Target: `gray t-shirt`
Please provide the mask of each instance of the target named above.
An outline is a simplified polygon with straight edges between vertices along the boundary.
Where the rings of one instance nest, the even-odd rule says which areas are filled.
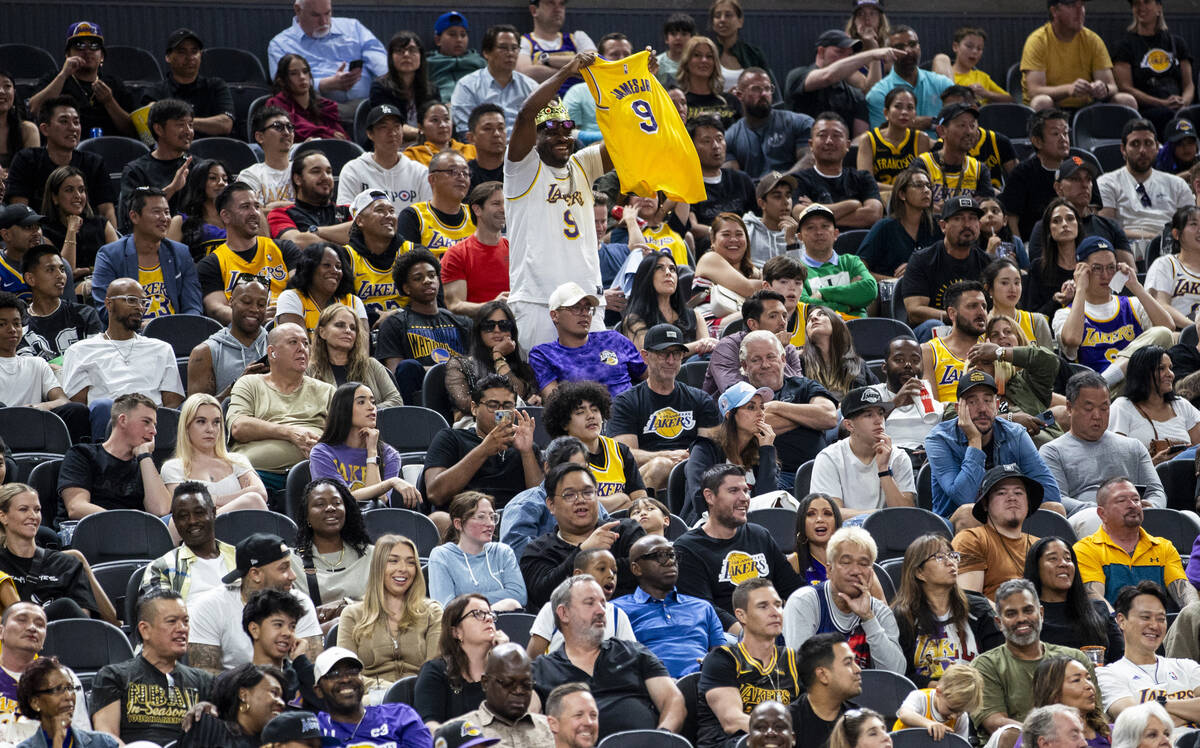
[[[1110,476],[1126,474],[1136,485],[1146,485],[1145,499],[1157,507],[1166,507],[1165,492],[1145,445],[1134,439],[1106,431],[1098,441],[1092,442],[1081,439],[1069,432],[1040,447],[1039,454],[1060,488],[1064,505],[1070,514],[1084,503],[1094,504],[1096,491],[1103,480]]]

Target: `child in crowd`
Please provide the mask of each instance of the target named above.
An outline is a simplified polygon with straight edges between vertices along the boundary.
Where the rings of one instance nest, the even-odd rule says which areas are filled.
[[[632,642],[636,639],[627,615],[611,603],[617,580],[617,562],[612,553],[605,549],[585,549],[575,555],[573,574],[591,574],[604,590],[606,601],[606,624],[604,639],[616,638]],[[551,603],[547,602],[540,610],[530,630],[530,639],[527,649],[529,656],[533,658],[562,646],[563,638],[556,625]]]
[[[629,516],[640,524],[645,531],[647,535],[656,535],[665,536],[665,531],[671,522],[671,516],[668,508],[660,501],[653,498],[647,497],[636,500],[631,506]]]
[[[1009,257],[1023,270],[1029,270],[1030,260],[1024,244],[1019,237],[1014,235],[1009,227],[1005,211],[997,196],[979,197],[979,203],[983,213],[980,219],[980,229],[977,244],[993,259]]]
[[[987,34],[981,27],[963,27],[956,30],[953,36],[952,51],[954,55],[954,63],[950,64],[949,57],[943,54],[936,55],[932,64],[933,71],[953,79],[956,84],[968,87],[974,92],[981,106],[990,103],[1006,103],[1014,101],[1012,95],[993,81],[987,74],[977,67],[984,51]]]
[[[934,741],[940,741],[949,730],[968,740],[969,714],[977,708],[982,697],[983,679],[979,672],[963,661],[947,667],[942,677],[933,687],[914,690],[905,698],[897,712],[897,719],[892,731],[908,728],[925,728]]]

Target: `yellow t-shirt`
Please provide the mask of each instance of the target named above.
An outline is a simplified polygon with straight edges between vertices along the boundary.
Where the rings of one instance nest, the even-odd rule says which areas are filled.
[[[434,155],[440,151],[427,142],[407,147],[402,153],[406,157],[424,165],[428,166]],[[464,143],[451,139],[448,149],[459,152],[468,162],[476,157],[476,149],[474,145]]]
[[[147,320],[176,313],[166,292],[160,263],[148,268],[139,265],[138,282],[142,287],[150,304],[142,316]]]
[[[968,87],[972,85],[978,84],[983,87],[985,91],[1002,94],[1009,94],[1006,90],[995,83],[993,79],[981,70],[977,68],[964,73],[954,75],[954,80],[957,85]],[[979,105],[985,105],[989,102],[982,100],[978,100]]]
[[[1028,71],[1044,71],[1047,86],[1067,85],[1080,78],[1092,80],[1094,71],[1111,69],[1113,64],[1103,40],[1094,32],[1084,27],[1071,42],[1062,42],[1055,37],[1051,25],[1048,21],[1029,35],[1025,42],[1020,63],[1022,73],[1023,103],[1031,103],[1026,78]],[[1072,97],[1055,102],[1057,107],[1064,108],[1079,108],[1091,102],[1091,98]]]

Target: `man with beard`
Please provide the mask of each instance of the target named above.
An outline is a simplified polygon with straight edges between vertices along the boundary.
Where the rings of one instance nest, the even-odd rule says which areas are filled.
[[[1021,474],[1040,484],[1044,493],[1042,507],[1063,513],[1058,485],[1043,462],[1025,428],[1009,420],[998,417],[996,383],[992,376],[980,370],[973,370],[960,379],[957,386],[957,418],[939,423],[924,440],[931,469],[934,512],[950,520],[957,529],[973,526],[974,502],[987,470],[995,466],[1013,464]]]
[[[1153,164],[1159,150],[1155,127],[1149,120],[1138,118],[1125,123],[1122,131],[1121,152],[1125,162],[1125,167],[1100,176],[1097,182],[1103,206],[1099,215],[1118,221],[1129,239],[1150,239],[1160,234],[1178,208],[1195,204],[1195,198],[1185,180],[1175,175],[1154,169]]]
[[[296,0],[293,6],[294,18],[290,26],[274,36],[268,46],[269,71],[277,70],[279,61],[287,53],[301,54],[311,67],[313,83],[322,96],[343,103],[368,98],[371,82],[388,72],[388,57],[385,48],[370,30],[354,17],[333,17],[332,0]],[[362,61],[360,68],[349,65],[351,61]]]
[[[967,366],[968,354],[984,333],[987,319],[987,301],[982,283],[974,280],[964,280],[952,284],[945,292],[946,314],[951,328],[949,334],[934,338],[921,345],[923,377],[933,385],[931,393],[932,398],[946,405],[955,404],[957,385]]]
[[[295,265],[300,255],[300,249],[291,241],[281,240],[278,245],[271,238],[259,235],[262,220],[260,204],[254,190],[244,182],[233,182],[216,197],[215,206],[226,228],[226,241],[197,263],[197,273],[203,297],[204,313],[227,326],[232,320],[231,299],[234,288],[240,283],[253,278],[268,289],[267,318],[274,318],[276,300],[285,288],[289,269]]]
[[[606,621],[605,596],[602,588],[589,573],[568,577],[556,587],[550,599],[557,626],[565,639],[562,647],[537,659],[533,666],[534,683],[541,699],[545,703],[554,687],[578,680],[586,683],[596,696],[600,717],[599,738],[625,730],[656,729],[677,732],[682,726],[686,711],[682,695],[662,663],[641,644],[615,638],[603,639]]]
[[[601,293],[601,278],[591,184],[614,167],[604,144],[597,144],[574,153],[573,126],[562,104],[553,100],[559,87],[596,59],[595,52],[580,52],[546,79],[524,102],[513,128],[504,165],[504,194],[506,198],[510,247],[510,305],[517,320],[521,348],[530,352],[535,345],[555,340],[558,336],[548,311],[547,301],[557,287],[568,281],[580,281],[587,293]],[[603,311],[591,316],[591,330],[603,330]]]
[[[942,144],[940,151],[918,154],[917,159],[930,175],[933,187],[932,204],[935,211],[940,209],[947,199],[962,195],[969,195],[979,198],[994,195],[990,171],[986,165],[969,154],[979,140],[978,109],[973,103],[955,103],[943,106],[934,122],[936,131]]]
[[[470,187],[473,191],[478,185],[492,181],[503,183],[503,167],[508,138],[504,111],[498,105],[491,103],[483,103],[471,110],[467,123],[477,155],[467,163],[471,173]]]
[[[268,215],[270,235],[277,240],[290,240],[302,248],[321,241],[344,244],[348,241],[351,223],[347,206],[335,204],[333,193],[334,181],[332,167],[327,157],[320,151],[313,149],[303,149],[292,159],[291,180],[296,200],[292,204],[274,208]]]
[[[789,706],[789,710],[795,734],[803,737],[797,746],[826,748],[836,723],[843,714],[858,707],[851,699],[862,694],[861,669],[852,650],[843,636],[837,633],[813,635],[798,646],[796,659],[799,665],[799,674],[805,692]]]
[[[463,204],[470,186],[470,171],[464,157],[456,151],[448,149],[433,156],[429,163],[427,179],[429,199],[407,206],[399,213],[397,221],[397,236],[415,246],[428,249],[440,258],[450,246],[471,236],[475,229],[470,210]]]
[[[354,294],[362,300],[372,327],[376,327],[402,307],[392,273],[393,263],[404,243],[396,234],[396,208],[384,190],[366,189],[354,197],[350,205],[352,224],[349,237],[349,245],[352,268]]]
[[[891,26],[887,41],[889,46],[896,50],[891,71],[870,88],[866,95],[870,128],[884,126],[884,100],[888,92],[899,86],[912,88],[916,101],[916,116],[911,127],[916,130],[924,130],[933,138],[932,124],[942,106],[941,94],[954,83],[951,79],[920,67],[922,50],[916,30],[906,25]]]
[[[351,205],[357,195],[369,190],[383,191],[397,213],[418,202],[429,198],[428,169],[420,162],[402,156],[404,116],[401,110],[389,104],[380,104],[370,110],[365,120],[367,137],[373,145],[371,149],[346,163],[339,172],[337,202],[343,205]],[[351,221],[354,212],[351,207]]]
[[[867,307],[875,302],[878,294],[878,287],[875,279],[861,259],[851,252],[838,253],[833,249],[838,233],[834,209],[814,202],[807,206],[798,217],[799,231],[803,246],[802,260],[807,267],[807,276],[800,299],[806,306],[824,306],[844,315],[863,317],[867,315]]]
[[[756,189],[753,181],[745,172],[726,166],[727,144],[725,138],[725,128],[718,116],[706,114],[687,120],[686,129],[696,148],[705,185],[706,200],[691,205],[693,219],[688,226],[701,246],[707,247],[710,239],[709,225],[715,216],[723,212],[731,212],[740,215],[753,212],[757,206]]]
[[[813,121],[809,115],[771,107],[774,88],[769,74],[764,69],[751,67],[742,71],[733,93],[743,104],[743,116],[726,133],[730,157],[725,166],[742,170],[756,180],[772,170],[784,173],[792,173],[799,170],[799,165],[806,153]]]
[[[979,220],[983,213],[979,203],[972,196],[959,196],[947,200],[942,207],[939,222],[944,238],[926,248],[913,252],[897,292],[903,299],[910,326],[915,325],[914,331],[918,340],[926,341],[932,338],[934,328],[949,321],[946,305],[946,292],[958,281],[982,278],[983,269],[992,261],[986,252],[975,244],[980,232]]]
[[[219,401],[228,397],[235,381],[244,374],[258,374],[267,371],[267,365],[261,362],[267,352],[267,332],[264,327],[269,294],[267,286],[254,276],[242,276],[232,289],[229,308],[232,316],[230,324],[193,348],[188,361],[188,394],[204,393],[216,396]]]
[[[884,360],[885,381],[869,386],[879,392],[883,401],[891,407],[885,422],[885,430],[894,445],[908,451],[916,461],[918,452],[920,463],[924,464],[924,439],[941,418],[945,406],[933,396],[934,389],[929,382],[923,379],[923,348],[912,336],[898,336],[889,342]],[[929,395],[929,408],[924,405],[922,392]]]
[[[327,710],[317,713],[323,734],[336,738],[339,746],[405,748],[433,748],[432,736],[414,709],[408,705],[398,702],[381,704],[376,706],[363,706],[363,699],[366,689],[362,674],[363,664],[355,653],[345,648],[331,647],[315,659],[316,694],[323,699]]]
[[[506,220],[503,184],[499,181],[488,181],[473,187],[464,205],[473,213],[475,230],[472,235],[449,248],[443,258],[443,277],[447,306],[452,312],[473,318],[485,303],[492,300],[504,301],[508,298],[509,284],[508,269],[509,247],[508,239],[503,234]]]
[[[1022,575],[1028,551],[1037,538],[1022,531],[1023,521],[1039,507],[1044,491],[1040,484],[1023,475],[1014,464],[996,466],[985,474],[971,515],[982,525],[960,531],[953,539],[952,546],[960,555],[957,582],[961,589],[991,597],[1001,582]]]
[[[0,740],[14,746],[38,733],[39,725],[37,720],[19,717],[17,694],[19,679],[26,669],[38,656],[45,641],[47,618],[42,606],[35,603],[22,601],[7,607],[0,619],[0,701]],[[71,721],[71,725],[89,729],[91,724],[87,711],[86,699],[77,698]],[[77,690],[82,693],[82,686],[76,674],[68,669],[69,675]]]
[[[599,714],[595,699],[586,683],[572,682],[554,688],[544,702],[544,708],[551,731],[554,736],[554,748],[591,748],[596,744],[599,727]]]
[[[1033,676],[1041,662],[1056,656],[1070,657],[1086,667],[1099,702],[1100,691],[1095,679],[1095,668],[1090,659],[1081,650],[1040,641],[1043,620],[1042,607],[1034,584],[1025,578],[1013,578],[1000,584],[995,596],[996,620],[1005,638],[1005,644],[982,653],[971,664],[984,676],[984,686],[980,705],[970,717],[980,731],[988,734],[1003,730],[998,746],[1011,748],[1019,736],[1022,722],[1033,707]]]
[[[1200,598],[1184,572],[1179,553],[1170,540],[1150,535],[1142,528],[1143,510],[1138,490],[1127,476],[1115,476],[1104,481],[1096,491],[1096,504],[1101,526],[1096,532],[1076,542],[1074,548],[1078,561],[1078,573],[1090,597],[1107,600],[1111,605],[1115,604],[1123,588],[1148,580],[1169,591],[1177,606],[1182,607]]]
[[[143,316],[150,319],[171,314],[202,314],[202,297],[196,269],[187,246],[166,238],[171,218],[168,197],[164,191],[155,187],[137,187],[125,203],[132,232],[118,241],[102,246],[97,254],[91,289],[93,301],[98,307],[104,303],[109,284],[115,278],[137,278],[145,292],[148,303]]]
[[[484,702],[477,708],[436,729],[435,738],[440,739],[462,734],[464,727],[469,724],[477,727],[481,736],[498,739],[505,748],[531,748],[548,745],[554,739],[546,717],[529,711],[534,689],[531,660],[519,644],[509,642],[492,647],[486,658],[484,670],[480,682],[484,692]]]
[[[868,228],[883,217],[883,206],[877,184],[869,172],[845,166],[844,161],[850,147],[849,130],[844,120],[834,112],[821,112],[811,127],[811,152],[814,166],[794,172],[799,183],[793,213],[798,219],[803,210],[813,203],[819,203],[827,207],[834,215],[837,227],[847,229]]]
[[[178,210],[181,193],[185,184],[193,159],[187,152],[194,138],[192,105],[176,99],[163,99],[152,104],[147,123],[155,142],[154,150],[126,164],[122,171],[119,200],[117,212],[118,228],[124,233],[128,233],[132,226],[129,214],[132,208],[131,200],[137,188],[149,186],[162,189],[170,203],[172,215]]]

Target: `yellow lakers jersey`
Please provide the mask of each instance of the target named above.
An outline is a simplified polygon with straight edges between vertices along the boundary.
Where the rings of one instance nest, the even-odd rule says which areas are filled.
[[[948,349],[940,338],[934,338],[929,342],[934,355],[933,383],[936,388],[936,398],[943,403],[957,403],[957,397],[956,391],[958,382],[965,368],[966,362],[958,358]]]
[[[318,320],[322,311],[324,311],[324,307],[318,307],[315,302],[308,295],[301,291],[297,290],[296,293],[300,300],[302,305],[305,327],[311,338],[317,327]],[[339,303],[348,307],[354,311],[353,294],[347,294],[340,298],[331,299],[330,304]]]
[[[974,147],[969,151],[969,155],[977,160],[989,169],[992,184],[997,190],[1003,186],[1003,172],[995,132],[980,128],[980,138]]]
[[[807,304],[803,302],[798,302],[796,312],[789,318],[787,330],[793,334],[789,342],[796,347],[803,347],[805,344],[806,336]]]
[[[674,104],[661,84],[648,70],[649,51],[644,51],[617,61],[599,59],[580,71],[596,104],[596,117],[609,155],[619,176],[621,192],[648,197],[661,190],[674,200],[695,203],[706,200],[706,192],[695,147]]]
[[[876,183],[889,184],[917,158],[918,134],[915,130],[908,129],[903,140],[898,144],[893,145],[885,140],[883,128],[877,127],[867,132],[873,149],[873,167]]]
[[[442,222],[433,211],[428,201],[415,203],[411,206],[416,212],[420,220],[421,228],[421,234],[420,245],[428,249],[440,258],[450,247],[474,234],[475,229],[470,210],[463,206],[463,217],[460,223],[456,225],[448,225]]]
[[[142,287],[150,304],[143,314],[144,318],[149,319],[174,314],[175,311],[167,294],[160,264],[156,264],[150,268],[145,268],[139,265],[138,272],[138,282]]]
[[[400,308],[400,301],[390,268],[380,269],[373,265],[369,259],[347,245],[347,250],[350,256],[352,265],[354,294],[362,300],[367,310],[370,319],[375,319],[376,315],[386,310]],[[400,253],[407,251],[408,247],[402,247]]]
[[[268,304],[274,304],[285,289],[288,273],[282,250],[268,237],[258,236],[255,256],[249,261],[242,260],[225,242],[221,244],[212,251],[217,255],[222,278],[225,285],[225,297],[230,300],[232,289],[240,275],[262,275],[269,281],[269,297]]]
[[[981,169],[979,161],[973,157],[968,155],[961,171],[953,174],[944,171],[932,152],[925,152],[916,157],[923,163],[931,178],[934,202],[943,201],[948,198],[966,194],[974,194],[978,188]]]
[[[939,721],[934,717],[933,704],[933,700],[934,688],[918,689],[924,699],[923,703],[922,716],[931,721]],[[941,721],[951,731],[955,731],[959,715],[955,714]],[[893,731],[904,729],[910,727],[917,727],[914,725],[908,725],[897,719],[893,727]]]
[[[661,225],[655,228],[647,227],[643,228],[642,233],[646,243],[662,249],[669,250],[676,265],[689,265],[687,245],[683,238],[664,221]]]
[[[589,462],[589,466],[597,485],[597,493],[601,498],[625,492],[626,488],[625,466],[617,443],[612,437],[600,436],[600,464]]]

